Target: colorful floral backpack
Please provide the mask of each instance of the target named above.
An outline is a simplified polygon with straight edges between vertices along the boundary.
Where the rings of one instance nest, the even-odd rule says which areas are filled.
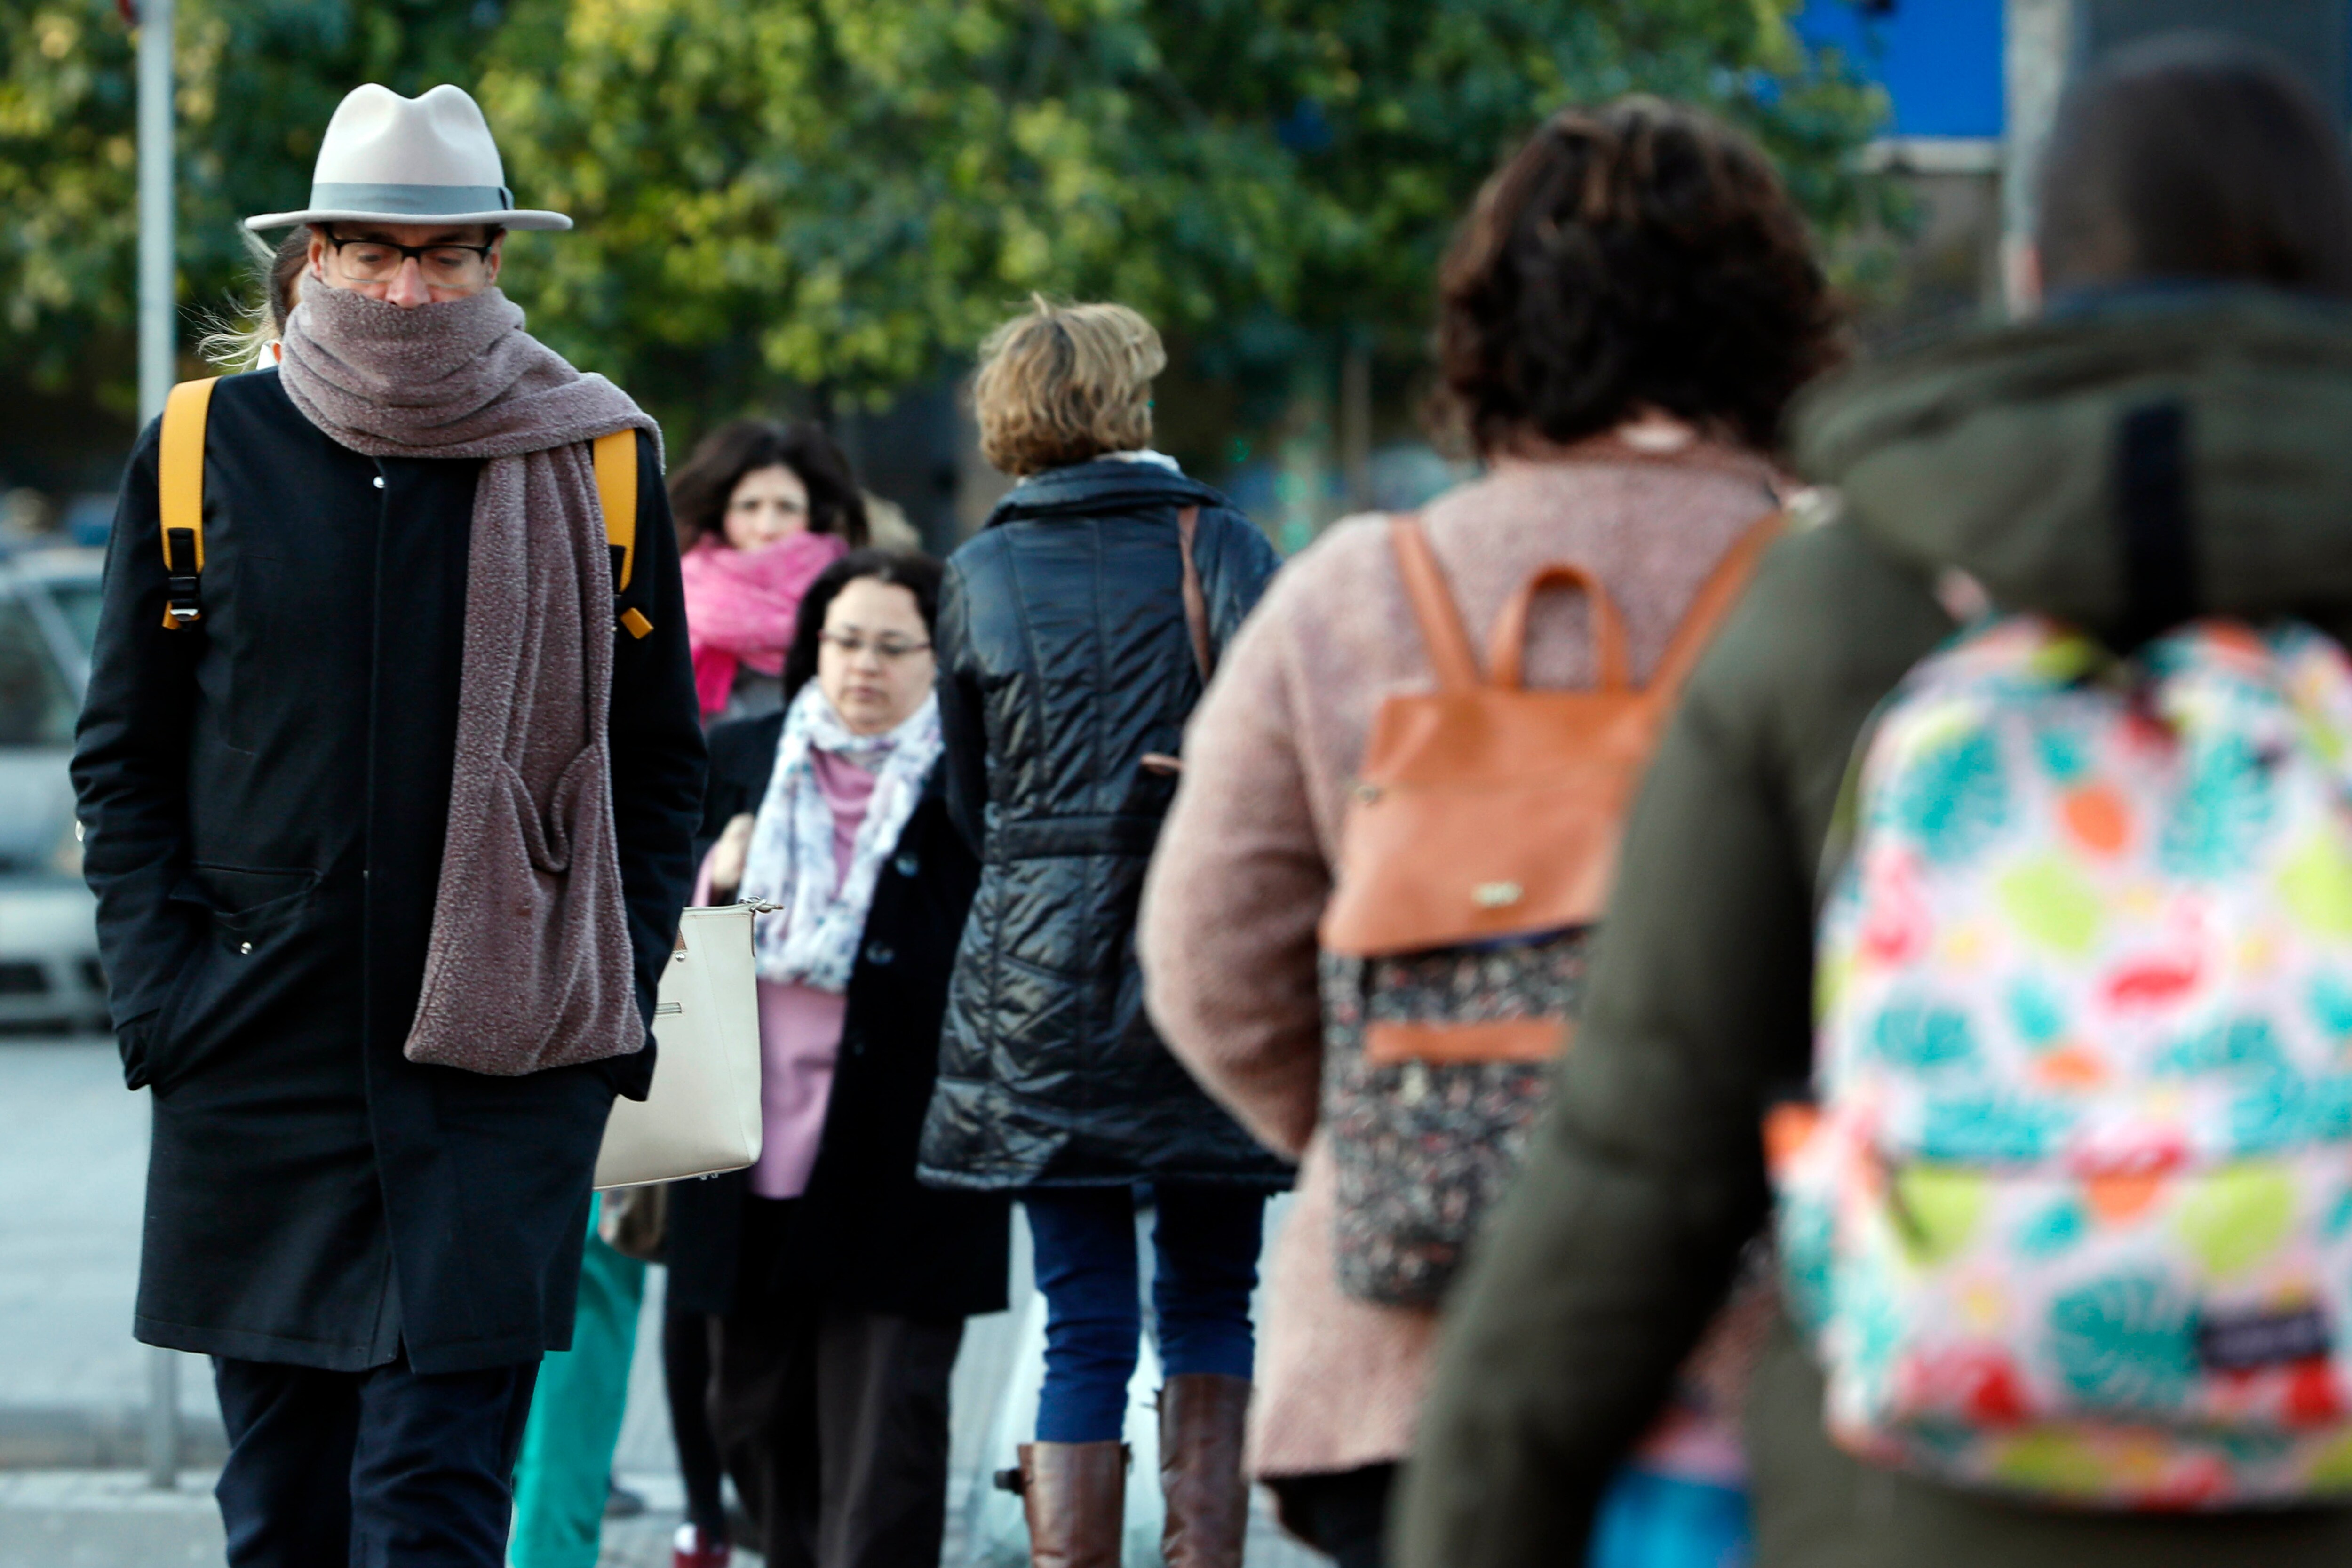
[[[1814,1103],[1775,1110],[1769,1123],[1784,1286],[1827,1373],[1827,1426],[1850,1452],[1952,1482],[2100,1509],[2217,1509],[2352,1495],[2352,663],[2333,641],[2292,623],[2261,636],[2229,622],[2192,622],[2120,661],[2090,639],[2038,618],[1995,620],[1916,668],[1882,710],[1849,784],[1839,829],[1852,839],[1821,924]]]

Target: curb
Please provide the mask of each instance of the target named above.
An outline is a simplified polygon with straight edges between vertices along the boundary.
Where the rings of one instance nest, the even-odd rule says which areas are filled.
[[[50,1468],[105,1469],[142,1468],[145,1462],[145,1412],[139,1409],[96,1410],[78,1407],[0,1406],[0,1469]],[[181,1415],[182,1464],[189,1468],[216,1468],[226,1456],[226,1436],[216,1413],[184,1410]]]

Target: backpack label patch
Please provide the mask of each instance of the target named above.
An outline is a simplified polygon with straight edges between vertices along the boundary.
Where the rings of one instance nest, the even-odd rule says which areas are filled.
[[[2332,1350],[2332,1337],[2326,1311],[2315,1305],[2298,1310],[2231,1312],[2210,1310],[2199,1320],[2196,1331],[2199,1359],[2205,1367],[2217,1371],[2241,1371],[2325,1358]]]

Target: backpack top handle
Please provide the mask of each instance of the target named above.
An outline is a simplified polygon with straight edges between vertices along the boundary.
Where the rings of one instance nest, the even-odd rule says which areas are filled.
[[[1490,655],[1493,685],[1516,691],[1523,687],[1523,660],[1531,605],[1538,594],[1553,586],[1581,589],[1590,603],[1597,688],[1605,692],[1623,692],[1629,688],[1630,666],[1622,616],[1596,576],[1583,567],[1555,562],[1542,566],[1528,579],[1507,604],[1493,631]]]
[[[1508,601],[1494,629],[1490,649],[1493,686],[1509,689],[1522,689],[1527,626],[1535,595],[1552,586],[1581,588],[1591,606],[1595,669],[1599,689],[1621,693],[1630,689],[1631,666],[1622,613],[1595,576],[1584,568],[1556,561],[1536,571]],[[1392,517],[1390,532],[1398,570],[1443,691],[1464,692],[1489,684],[1481,673],[1452,594],[1417,512]],[[1763,552],[1786,527],[1787,513],[1778,509],[1752,524],[1730,547],[1698,590],[1643,691],[1669,700],[1703,653],[1721,621],[1738,601]]]

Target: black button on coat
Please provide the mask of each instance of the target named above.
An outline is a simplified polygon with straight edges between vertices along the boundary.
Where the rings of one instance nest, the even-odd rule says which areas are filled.
[[[939,1320],[997,1310],[1006,1306],[1010,1203],[1003,1195],[929,1190],[915,1179],[917,1142],[936,1073],[937,1046],[950,974],[979,868],[950,820],[935,778],[878,877],[865,930],[864,953],[849,982],[844,1033],[815,1162],[804,1194],[785,1204],[774,1253],[747,1259],[740,1256],[740,1215],[748,1182],[742,1173],[673,1185],[667,1227],[668,1302],[675,1310],[723,1313],[735,1302],[739,1280],[752,1286],[752,1300],[825,1300],[895,1316]],[[706,843],[737,814],[756,814],[767,791],[785,715],[781,712],[719,726],[710,733],[711,781],[703,824]]]
[[[340,1370],[382,1364],[404,1347],[420,1373],[524,1363],[569,1343],[591,1169],[614,1093],[644,1094],[653,1052],[511,1079],[409,1063],[402,1054],[419,990],[443,854],[453,761],[476,460],[371,459],[335,444],[294,408],[273,371],[224,379],[212,400],[206,447],[201,624],[164,630],[154,425],[133,451],[109,549],[101,617],[73,768],[127,1081],[152,1089],[153,1130],[136,1331],[142,1340],[186,1351]],[[653,443],[641,436],[635,579],[615,608],[640,608],[655,627],[643,640],[617,631],[611,720],[614,809],[641,1006],[648,1016],[687,889],[703,773],[675,540]]]
[[[986,1188],[1110,1184],[1152,1178],[1287,1184],[1290,1166],[1265,1151],[1201,1090],[1159,1040],[1145,1014],[1133,940],[1141,885],[1174,782],[1141,763],[1146,753],[1175,754],[1202,687],[1182,602],[1180,509],[1199,507],[1195,550],[1214,648],[1228,644],[1279,564],[1265,535],[1214,489],[1150,462],[1103,459],[1034,475],[1016,487],[949,563],[937,634],[950,808],[984,863],[950,991],[938,1086],[923,1134],[922,1176],[934,1184]]]

